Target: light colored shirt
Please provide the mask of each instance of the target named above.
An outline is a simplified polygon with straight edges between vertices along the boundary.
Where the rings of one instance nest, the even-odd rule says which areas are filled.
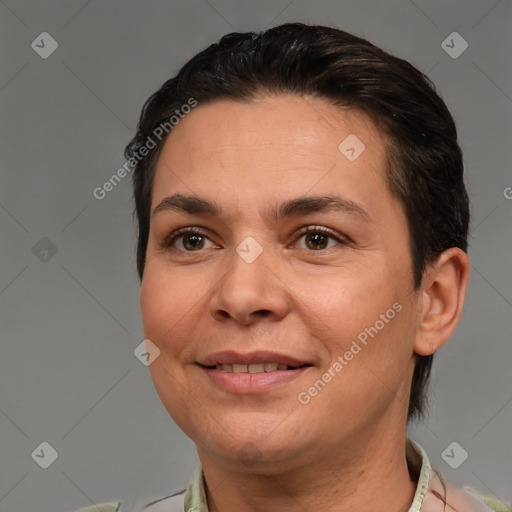
[[[461,489],[446,483],[446,495],[439,478],[432,469],[430,462],[423,448],[411,439],[406,440],[406,454],[408,459],[419,470],[419,476],[413,501],[408,512],[445,512],[442,497],[446,497],[446,510],[460,512],[512,512],[512,503],[507,504],[483,495],[468,487]],[[208,512],[205,481],[200,462],[196,467],[190,479],[187,489],[161,499],[152,502],[143,507],[139,512]],[[82,509],[76,512],[124,512],[121,502],[106,503]]]

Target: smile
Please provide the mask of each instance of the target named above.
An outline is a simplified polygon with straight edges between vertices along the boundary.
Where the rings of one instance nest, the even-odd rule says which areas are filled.
[[[313,366],[309,364],[297,367],[292,367],[287,365],[275,363],[260,363],[247,365],[243,364],[219,364],[213,367],[199,366],[209,383],[218,389],[231,394],[246,395],[262,393],[266,393],[275,388],[279,388],[286,385],[299,378]]]
[[[249,373],[253,374],[260,373],[267,373],[274,372],[278,370],[288,370],[297,368],[288,365],[271,362],[266,363],[252,364],[248,365],[242,364],[217,364],[215,367],[216,370],[237,374],[242,373]]]

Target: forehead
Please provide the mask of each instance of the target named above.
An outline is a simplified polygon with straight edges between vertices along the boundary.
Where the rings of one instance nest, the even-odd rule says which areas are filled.
[[[266,144],[271,146],[276,144],[291,145],[290,150],[300,151],[303,146],[307,146],[308,152],[315,149],[324,153],[329,151],[338,152],[338,145],[345,136],[350,134],[359,135],[372,146],[385,144],[385,140],[368,114],[361,110],[335,106],[324,99],[286,94],[288,95],[259,96],[249,101],[239,102],[232,100],[221,100],[199,105],[180,121],[168,138],[165,145],[170,149],[183,145],[192,151],[191,156],[203,151],[218,150],[220,146],[228,149],[235,144],[239,147],[253,147],[257,145]],[[229,133],[231,141],[225,138]]]
[[[281,192],[297,196],[310,191],[321,194],[336,188],[338,192],[347,187],[355,200],[360,200],[366,195],[373,193],[370,189],[383,186],[386,160],[386,139],[367,114],[359,110],[337,107],[324,100],[307,96],[279,95],[258,97],[248,102],[223,100],[197,106],[175,126],[166,141],[157,165],[153,193],[153,206],[174,189],[203,196],[230,191],[248,200],[263,191],[271,195]]]

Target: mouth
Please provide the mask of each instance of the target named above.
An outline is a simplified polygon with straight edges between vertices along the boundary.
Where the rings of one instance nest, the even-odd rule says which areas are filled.
[[[225,351],[208,355],[197,363],[208,379],[209,383],[224,391],[236,394],[249,394],[267,392],[275,387],[285,385],[300,377],[314,365],[303,360],[299,360],[287,355],[273,352],[255,352],[243,354],[231,351]]]
[[[205,368],[222,371],[235,374],[246,373],[256,374],[259,373],[270,373],[278,371],[283,371],[294,370],[305,367],[312,366],[311,364],[306,364],[295,366],[274,362],[264,362],[266,363],[248,364],[230,364],[220,363],[210,366],[200,365]]]

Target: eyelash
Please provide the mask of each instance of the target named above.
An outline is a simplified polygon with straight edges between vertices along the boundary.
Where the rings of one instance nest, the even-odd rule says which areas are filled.
[[[165,238],[161,245],[161,249],[175,249],[172,245],[178,238],[188,235],[195,235],[207,238],[209,239],[205,232],[195,227],[186,227],[184,228],[180,228],[175,231]],[[296,236],[299,238],[310,233],[320,233],[336,241],[341,245],[348,245],[348,241],[336,235],[329,229],[322,226],[306,226],[299,231]],[[311,250],[308,252],[319,252],[329,250],[327,249],[320,249],[316,250]],[[194,251],[178,250],[181,252],[187,252],[189,253],[198,252],[202,251]]]

